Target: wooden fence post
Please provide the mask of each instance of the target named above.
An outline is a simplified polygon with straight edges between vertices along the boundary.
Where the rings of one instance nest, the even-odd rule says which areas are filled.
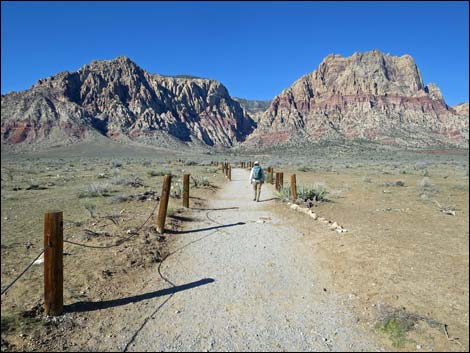
[[[162,191],[157,219],[156,231],[160,234],[164,234],[164,229],[166,217],[169,198],[170,194],[171,182],[172,175],[166,175],[163,180]]]
[[[48,315],[57,316],[63,313],[63,212],[49,212],[45,214],[44,221],[44,295],[45,313]]]
[[[228,171],[228,178],[231,182],[231,169],[232,169],[230,165],[229,164]]]
[[[278,190],[279,190],[279,172],[276,172],[275,177],[275,189]]]
[[[283,172],[280,173],[279,184],[279,188],[280,190],[283,186]]]
[[[292,202],[295,203],[297,199],[296,179],[296,174],[292,174],[294,175],[291,175],[291,188],[292,198]]]
[[[184,174],[183,179],[183,207],[188,208],[189,208],[189,189],[190,185],[189,181],[190,179],[190,174]]]
[[[270,167],[269,179],[269,183],[273,184],[274,182],[274,172],[273,167]]]

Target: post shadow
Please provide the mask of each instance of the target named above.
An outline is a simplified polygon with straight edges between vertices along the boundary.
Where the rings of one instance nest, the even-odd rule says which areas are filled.
[[[261,200],[258,202],[266,202],[275,200],[278,198],[271,198],[269,199]]]
[[[206,211],[221,211],[226,210],[239,209],[239,207],[235,207],[217,208],[200,208],[192,207],[191,210]]]
[[[180,231],[174,230],[166,230],[166,233],[173,234],[181,234],[194,233],[199,232],[212,230],[224,228],[231,227],[239,225],[243,225],[247,223],[244,222],[238,222],[236,223],[224,225],[220,225],[211,227],[196,229]]]
[[[78,302],[64,306],[64,312],[85,312],[106,309],[150,299],[168,295],[200,286],[215,282],[215,280],[211,278],[205,278],[198,281],[189,283],[144,294],[124,298],[95,302],[90,301]]]

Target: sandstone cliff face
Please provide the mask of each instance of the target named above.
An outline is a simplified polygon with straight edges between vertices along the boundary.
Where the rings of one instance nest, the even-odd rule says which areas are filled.
[[[245,114],[239,104],[231,99],[226,88],[217,81],[199,78],[169,77],[149,74],[126,57],[120,57],[114,60],[93,62],[72,73],[64,72],[40,81],[29,90],[2,95],[2,107],[1,136],[2,142],[11,144],[43,142],[50,143],[71,142],[86,139],[95,134],[101,134],[116,140],[133,140],[160,144],[175,140],[191,144],[214,146],[230,146],[244,140],[254,127],[254,122]]]
[[[469,118],[469,103],[462,103],[453,107],[454,111],[459,115]]]
[[[424,85],[419,71],[413,59],[408,55],[397,57],[376,50],[365,53],[356,53],[348,58],[337,55],[329,55],[322,61],[317,70],[300,78],[290,87],[274,98],[269,108],[258,121],[258,127],[245,144],[249,145],[268,145],[295,140],[315,142],[324,139],[347,139],[360,138],[388,143],[403,143],[417,136],[423,137],[420,141],[428,139],[430,144],[442,142],[454,144],[468,144],[468,119],[464,119],[453,109],[447,106],[439,89],[435,84]]]
[[[263,114],[269,107],[271,103],[271,100],[250,100],[242,98],[234,97],[232,98],[236,101],[239,102],[240,106],[244,109],[246,113],[250,115],[250,116],[253,120],[258,121],[259,119]]]

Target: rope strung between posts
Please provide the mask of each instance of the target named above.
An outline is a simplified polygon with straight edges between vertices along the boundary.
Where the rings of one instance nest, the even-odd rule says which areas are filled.
[[[129,240],[136,235],[138,235],[138,233],[145,225],[150,219],[155,212],[157,207],[160,203],[156,203],[152,211],[148,217],[142,225],[141,225],[125,239],[119,240],[114,244],[109,245],[105,246],[98,246],[88,245],[71,241],[67,240],[64,240],[65,243],[68,243],[74,245],[88,248],[101,249],[106,249],[116,247],[121,245]]]
[[[46,251],[48,247],[46,247],[46,248],[42,250],[22,272],[9,284],[6,288],[2,290],[1,295],[2,295],[19,279],[23,276],[40,256]]]
[[[96,248],[101,249],[110,248],[122,245],[125,242],[129,240],[133,237],[138,234],[138,233],[145,225],[150,219],[154,213],[159,203],[156,203],[152,211],[148,217],[143,224],[138,227],[136,231],[126,238],[122,240],[120,240],[115,244],[110,245],[106,246],[93,246],[74,242],[68,240],[64,240],[64,242],[79,246],[90,248]],[[19,279],[31,268],[34,263],[48,248],[48,247],[42,250],[22,272],[8,285],[2,290],[1,295],[3,295],[9,288],[13,286],[15,282]]]

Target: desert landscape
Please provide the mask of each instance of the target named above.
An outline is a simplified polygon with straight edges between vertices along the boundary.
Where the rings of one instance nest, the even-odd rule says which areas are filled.
[[[372,49],[343,55],[329,52],[309,66],[311,71],[298,77],[270,99],[255,100],[231,95],[226,85],[212,78],[154,73],[125,55],[85,62],[75,71],[61,71],[39,79],[29,89],[2,91],[1,118],[1,350],[6,351],[469,351],[469,102],[449,105],[437,84],[425,81],[413,56]],[[45,263],[53,245],[44,246],[45,213],[63,212],[63,310],[57,315],[45,312]],[[255,160],[263,167],[264,177],[259,203],[254,201],[250,175]],[[161,231],[158,224],[167,191],[170,199]],[[189,174],[189,208],[184,205],[184,177]],[[168,190],[164,186],[165,177],[172,176]]]

